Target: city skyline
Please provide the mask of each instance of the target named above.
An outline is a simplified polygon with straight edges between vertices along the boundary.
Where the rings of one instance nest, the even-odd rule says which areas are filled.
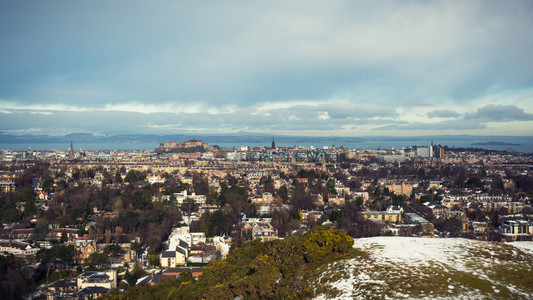
[[[162,1],[146,3],[125,1],[91,2],[49,1],[45,2],[4,2],[0,2],[0,35],[2,39],[0,73],[0,133],[62,135],[79,132],[98,134],[261,133],[275,135],[364,136],[490,135],[533,136],[533,37],[528,32],[533,26],[533,4],[528,1],[427,1],[333,1],[246,3],[236,1],[203,3]]]

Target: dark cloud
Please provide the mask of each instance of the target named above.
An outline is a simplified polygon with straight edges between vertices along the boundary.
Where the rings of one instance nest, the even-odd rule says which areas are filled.
[[[455,111],[447,110],[436,110],[427,113],[427,116],[431,118],[456,118],[460,116],[461,116],[461,114]]]
[[[427,113],[428,117],[447,118],[453,118],[452,120],[442,121],[434,123],[416,122],[405,124],[384,125],[379,127],[379,130],[432,130],[436,131],[443,130],[453,130],[462,131],[469,130],[488,129],[488,122],[496,123],[518,121],[533,121],[533,114],[527,113],[522,109],[512,105],[488,105],[477,109],[475,112],[467,113],[462,115],[456,112],[448,110],[438,110]]]
[[[405,124],[397,124],[380,126],[376,129],[381,131],[392,130],[402,130],[406,131],[421,130],[428,130],[436,132],[445,130],[449,130],[462,131],[471,130],[486,129],[487,125],[483,123],[477,121],[460,119],[460,120],[447,121],[443,121],[435,123],[431,123],[417,122]]]
[[[529,121],[533,120],[533,113],[526,113],[524,110],[513,105],[488,105],[477,109],[477,112],[465,114],[464,118],[467,119],[489,121],[495,122],[512,121]]]

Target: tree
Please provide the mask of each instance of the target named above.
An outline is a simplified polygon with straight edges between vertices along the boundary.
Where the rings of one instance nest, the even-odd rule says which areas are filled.
[[[44,240],[47,236],[50,231],[49,223],[48,225],[46,222],[43,222],[41,223],[35,227],[34,231],[36,239],[39,240]]]
[[[11,254],[3,255],[0,255],[0,299],[25,299],[27,294],[33,293],[34,284],[27,272],[28,268],[23,269],[21,261]]]
[[[115,182],[119,183],[123,182],[123,181],[122,177],[119,171],[117,169],[117,172],[115,174]]]
[[[53,188],[54,180],[51,178],[47,178],[49,179],[44,180],[42,184],[43,191],[47,192],[47,193],[51,192]]]
[[[85,265],[91,268],[92,269],[96,269],[108,266],[110,263],[109,257],[103,252],[95,252],[90,255],[85,261]]]
[[[461,219],[457,217],[452,217],[454,218],[438,219],[435,221],[435,225],[441,228],[445,231],[448,232],[451,237],[457,237],[460,235],[462,228],[462,223]]]
[[[355,203],[358,208],[361,208],[364,203],[364,199],[360,196],[358,196],[357,198],[356,196]]]
[[[224,235],[228,232],[227,228],[226,223],[227,216],[223,210],[218,210],[208,215],[210,216],[209,217],[208,230],[208,235],[211,236]]]
[[[181,211],[185,214],[190,217],[192,212],[194,212],[198,210],[199,206],[200,205],[196,204],[192,198],[187,197],[183,202],[181,206]]]
[[[119,258],[122,254],[122,250],[120,246],[116,244],[113,244],[109,245],[104,248],[104,253],[112,260]]]
[[[17,211],[16,202],[13,200],[8,200],[8,202],[1,207],[0,210],[0,221],[3,223],[12,223],[17,221],[20,219],[20,215],[18,209]]]
[[[73,245],[56,245],[49,249],[42,249],[37,252],[36,257],[41,261],[41,265],[46,269],[46,277],[48,278],[50,270],[53,268],[63,270],[74,261],[75,250]]]
[[[209,187],[207,179],[201,174],[197,173],[193,175],[193,188],[195,193],[199,195],[207,195],[209,192]]]
[[[160,256],[156,253],[152,253],[154,254],[149,254],[148,259],[149,262],[151,266],[157,267],[160,266]]]
[[[333,195],[337,195],[337,192],[335,188],[335,179],[331,178],[327,181],[326,186],[329,194]]]
[[[263,191],[266,192],[274,193],[275,192],[273,180],[272,180],[271,176],[267,176],[269,177],[262,177],[260,181],[260,182],[263,186]]]
[[[287,196],[289,195],[287,187],[284,185],[283,185],[278,189],[277,193],[282,199],[284,203],[287,203],[289,197]]]
[[[299,182],[292,191],[291,203],[294,209],[310,209],[314,208],[313,198],[305,191],[305,186]]]
[[[124,180],[125,182],[132,183],[138,181],[138,177],[135,171],[134,170],[130,170],[127,174]]]

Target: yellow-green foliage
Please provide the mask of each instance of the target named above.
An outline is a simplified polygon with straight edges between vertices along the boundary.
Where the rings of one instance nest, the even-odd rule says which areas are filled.
[[[305,258],[307,262],[316,262],[324,259],[328,256],[335,253],[338,254],[347,253],[352,248],[354,240],[348,236],[341,230],[323,227],[316,227],[303,236],[303,245],[306,251]]]
[[[258,240],[247,243],[231,250],[225,261],[213,262],[203,269],[203,275],[199,277],[197,281],[175,281],[174,286],[168,287],[170,285],[132,289],[132,298],[140,299],[135,295],[142,294],[143,299],[232,299],[237,296],[241,296],[245,299],[287,299],[308,298],[312,295],[302,282],[304,272],[310,265],[322,262],[323,260],[344,255],[352,251],[353,240],[342,231],[326,227],[315,227],[304,235],[264,243]]]

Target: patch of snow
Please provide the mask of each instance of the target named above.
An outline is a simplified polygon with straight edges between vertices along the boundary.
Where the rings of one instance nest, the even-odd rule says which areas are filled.
[[[466,273],[486,282],[487,285],[493,286],[493,294],[498,294],[503,283],[489,273],[494,265],[500,265],[507,262],[498,258],[502,251],[502,245],[497,243],[484,242],[460,238],[432,239],[409,237],[374,237],[368,238],[355,239],[354,247],[358,248],[367,253],[368,257],[350,259],[334,265],[343,270],[346,276],[332,282],[326,281],[326,285],[341,292],[335,299],[365,299],[369,297],[386,298],[416,298],[447,299],[480,299],[489,296],[476,289],[465,289],[460,282],[454,280],[454,274]],[[413,289],[409,282],[414,278],[421,281],[442,275],[446,276],[440,290]],[[519,249],[533,253],[533,242],[520,242],[521,244],[509,243]],[[515,295],[525,295],[518,287],[513,287],[509,290]],[[322,274],[317,282],[322,282],[323,278],[330,278],[335,272],[326,275]],[[331,299],[331,295],[318,295],[317,299]],[[390,289],[391,283],[394,288]]]
[[[363,250],[372,249],[371,254],[379,261],[387,261],[393,263],[407,263],[418,266],[430,266],[429,262],[437,263],[440,265],[447,265],[456,269],[462,270],[467,269],[464,264],[464,260],[460,260],[462,252],[460,248],[473,248],[477,247],[471,240],[458,238],[442,239],[433,239],[409,237],[377,237],[373,238],[364,238],[355,240],[355,247]]]
[[[505,244],[511,245],[527,253],[533,254],[533,241],[520,241],[516,242],[511,242]],[[515,252],[512,254],[516,255]]]

